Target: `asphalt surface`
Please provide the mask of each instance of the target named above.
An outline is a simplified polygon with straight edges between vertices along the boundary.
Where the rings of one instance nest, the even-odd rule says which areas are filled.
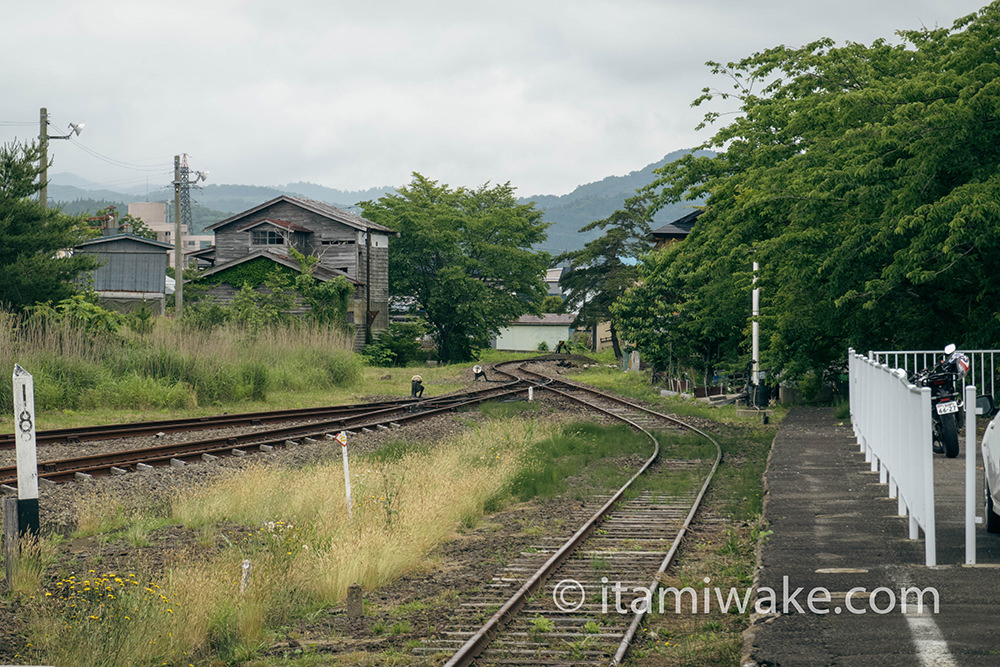
[[[897,500],[887,498],[887,488],[869,468],[857,446],[849,420],[836,420],[832,408],[794,408],[785,419],[774,442],[765,477],[764,516],[772,533],[763,543],[758,566],[755,622],[745,636],[745,665],[788,666],[902,666],[921,665],[1000,666],[1000,535],[989,535],[981,524],[977,529],[977,566],[966,566],[964,519],[964,444],[957,460],[935,455],[935,508],[937,520],[937,567],[924,567],[924,540],[909,540],[907,519],[897,516]],[[981,459],[977,473],[977,514],[983,515]],[[918,592],[909,591],[906,611],[902,609],[903,588],[922,590],[923,611],[917,609]],[[938,608],[935,614],[932,590],[937,592]]]

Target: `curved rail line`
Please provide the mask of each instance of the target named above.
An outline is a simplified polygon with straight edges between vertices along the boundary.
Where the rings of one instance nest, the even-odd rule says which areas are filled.
[[[418,400],[406,399],[328,408],[252,413],[185,420],[172,420],[46,432],[39,441],[52,442],[110,438],[281,421],[318,419],[314,422],[237,436],[228,436],[40,463],[39,481],[54,483],[98,475],[119,474],[170,465],[179,466],[189,462],[295,445],[308,439],[333,438],[332,432],[385,429],[489,400],[522,395],[529,387],[559,396],[626,423],[651,438],[655,450],[632,477],[589,516],[583,517],[574,535],[560,545],[543,545],[534,560],[543,559],[515,593],[501,603],[497,612],[467,637],[446,666],[471,665],[528,604],[528,599],[559,572],[572,574],[571,559],[599,540],[594,534],[599,526],[615,540],[615,522],[622,524],[625,532],[649,534],[651,520],[679,523],[671,528],[668,548],[655,547],[662,558],[656,571],[644,570],[651,592],[672,561],[722,459],[721,447],[711,436],[686,422],[592,388],[527,370],[525,361],[498,363],[492,369],[509,380],[479,389]],[[649,429],[666,424],[694,432],[714,443],[717,455],[696,497],[671,504],[646,498],[623,501],[624,494],[658,461],[661,445]],[[499,656],[489,655],[492,664],[607,664],[610,650],[597,647],[568,662],[551,653],[543,656],[538,649],[518,650],[528,632],[516,632]],[[643,609],[631,615],[628,625],[615,632],[602,631],[597,637],[618,641],[610,664],[620,664],[647,611]],[[16,467],[0,468],[0,487],[6,490],[16,489]],[[628,552],[597,548],[590,552],[620,556]],[[664,538],[630,537],[659,545]],[[0,439],[2,449],[10,437]],[[562,637],[575,637],[574,633],[563,633]],[[516,371],[503,370],[515,364]],[[648,558],[653,547],[643,552]]]
[[[652,421],[675,425],[698,434],[715,445],[716,457],[695,498],[682,500],[687,511],[646,588],[655,592],[660,577],[671,563],[722,460],[722,450],[718,442],[705,432],[672,416],[662,414],[618,397],[561,379],[553,379],[528,370],[520,363],[515,374],[494,366],[494,370],[515,377],[526,375],[540,385],[545,380],[544,391],[553,393],[624,422],[648,436],[654,444],[654,451],[636,473],[589,517],[585,519],[573,535],[550,554],[546,551],[547,558],[500,607],[490,618],[471,634],[447,662],[445,667],[456,667],[473,664],[529,604],[529,599],[558,574],[566,574],[565,582],[580,572],[567,567],[570,558],[592,540],[597,526],[615,523],[614,513],[627,514],[630,509],[621,500],[630,487],[654,465],[660,454],[660,443],[649,429]],[[600,633],[603,639],[619,638],[609,662],[610,650],[602,650],[598,647],[582,648],[568,661],[565,651],[543,649],[538,642],[532,642],[529,630],[513,631],[503,646],[487,657],[489,664],[620,664],[647,611],[640,604],[620,633]],[[653,514],[668,515],[677,510],[676,503],[660,512],[649,512],[650,504],[647,498],[638,503],[646,514],[638,521],[646,523]],[[588,641],[586,633],[564,633],[558,636],[568,646],[567,638],[579,637],[582,643]],[[586,595],[595,592],[592,584]]]
[[[56,483],[96,476],[146,470],[153,466],[179,466],[199,460],[209,460],[228,455],[243,456],[250,450],[267,451],[279,447],[293,446],[309,439],[332,438],[334,433],[341,431],[385,429],[471,405],[524,392],[524,381],[511,381],[469,391],[416,400],[345,406],[331,418],[275,429],[168,444],[146,448],[96,454],[38,463],[38,478],[43,483]],[[17,482],[16,466],[0,467],[0,489],[15,490]],[[242,424],[252,424],[258,421],[253,413]]]
[[[455,396],[490,390],[489,388],[468,392],[454,392],[421,400],[406,398],[337,406],[325,406],[245,413],[224,414],[211,416],[88,426],[37,431],[35,444],[70,443],[88,441],[105,440],[179,432],[186,432],[238,426],[259,425],[271,423],[327,419],[352,416],[362,411],[386,409],[416,405],[426,406],[453,400]],[[0,450],[12,449],[15,445],[15,433],[2,433],[0,437]]]
[[[374,409],[412,403],[412,398],[339,406],[292,409],[262,412],[226,414],[194,418],[161,420],[44,430],[36,432],[36,444],[67,443],[121,438],[168,433],[270,423],[327,418],[343,414],[351,414],[363,409]],[[0,434],[0,450],[15,448],[15,433]]]

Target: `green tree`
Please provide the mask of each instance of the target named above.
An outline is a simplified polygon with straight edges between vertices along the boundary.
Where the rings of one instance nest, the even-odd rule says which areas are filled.
[[[346,325],[349,300],[353,288],[347,280],[340,276],[324,282],[314,278],[314,267],[319,261],[318,257],[305,255],[290,246],[289,250],[292,257],[299,265],[300,271],[294,282],[295,289],[310,307],[309,318],[316,323],[330,325]]]
[[[549,295],[544,297],[538,309],[543,313],[551,313],[560,314],[565,312],[565,303],[561,297],[554,295]]]
[[[609,320],[612,346],[616,357],[620,359],[622,355],[616,323],[611,317],[611,305],[624,294],[627,289],[635,284],[638,277],[637,259],[650,250],[648,195],[638,194],[627,199],[622,209],[617,210],[608,217],[585,225],[579,231],[584,233],[596,229],[604,231],[603,235],[588,242],[581,250],[568,252],[556,258],[555,262],[568,262],[569,266],[559,282],[567,291],[565,307],[569,311],[578,313],[575,322],[577,326],[592,327]]]
[[[119,221],[119,228],[128,225],[133,235],[152,240],[156,240],[156,232],[147,226],[141,217],[125,214]]]
[[[148,227],[141,218],[130,214],[126,214],[118,219],[117,207],[113,205],[109,205],[99,210],[92,217],[102,218],[101,217],[111,216],[116,222],[117,228],[120,230],[127,227],[132,235],[152,240],[156,240],[156,232]],[[94,224],[93,231],[95,236],[100,236],[100,231],[99,225]]]
[[[65,300],[76,292],[73,282],[80,274],[98,266],[93,258],[81,255],[69,256],[71,248],[86,238],[81,221],[53,209],[46,209],[30,198],[39,191],[40,151],[35,143],[13,143],[0,145],[0,302],[4,307],[19,310],[40,302]]]
[[[744,336],[748,325],[751,263],[760,263],[762,361],[792,377],[832,367],[842,360],[849,345],[858,349],[940,347],[951,340],[968,347],[996,345],[1000,338],[1000,318],[995,314],[1000,288],[993,269],[1000,264],[1000,70],[994,49],[1000,40],[1000,3],[994,2],[946,29],[899,32],[901,43],[835,44],[826,38],[800,48],[775,47],[728,65],[712,64],[713,73],[726,76],[734,88],[725,92],[706,90],[696,103],[721,103],[725,108],[705,114],[708,126],[738,106],[738,114],[701,147],[720,151],[715,157],[689,155],[659,170],[659,178],[646,189],[655,205],[706,196],[706,211],[677,251],[647,263],[641,288],[649,299],[665,299],[666,310],[690,323],[687,333],[703,346],[721,333],[720,350],[748,360]],[[619,312],[639,323],[635,303]]]
[[[547,225],[532,204],[518,204],[510,184],[452,189],[415,173],[410,184],[376,201],[361,203],[365,218],[401,232],[401,240],[391,248],[389,263],[390,290],[394,296],[411,297],[425,316],[438,349],[439,358],[450,363],[472,359],[476,351],[488,347],[490,337],[525,312],[535,312],[545,293],[543,278],[550,259],[546,253],[534,253],[530,247],[544,240]]]

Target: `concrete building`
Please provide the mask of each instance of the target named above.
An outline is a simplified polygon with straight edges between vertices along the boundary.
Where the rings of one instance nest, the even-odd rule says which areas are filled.
[[[128,204],[128,214],[133,217],[141,219],[146,226],[156,233],[156,240],[174,246],[174,240],[175,222],[167,219],[167,202],[134,202]],[[212,245],[214,241],[214,236],[210,234],[196,235],[189,235],[187,225],[181,225],[183,251],[185,256]],[[175,266],[174,257],[175,253],[173,247],[169,254],[169,266]]]

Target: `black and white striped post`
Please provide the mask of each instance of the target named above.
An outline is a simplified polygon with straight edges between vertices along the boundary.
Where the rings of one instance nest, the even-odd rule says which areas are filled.
[[[39,491],[36,446],[36,431],[32,375],[15,363],[13,375],[14,421],[16,437],[16,459],[18,479],[18,518],[19,534],[37,535],[39,531]]]

